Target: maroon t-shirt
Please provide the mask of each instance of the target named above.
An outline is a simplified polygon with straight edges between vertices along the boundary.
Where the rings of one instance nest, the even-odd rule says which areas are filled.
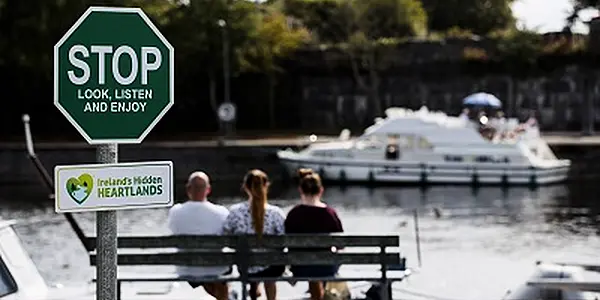
[[[328,233],[343,232],[343,226],[335,210],[329,206],[323,207],[312,206],[303,204],[301,204],[294,207],[287,215],[285,222],[285,233],[297,233],[301,234],[306,233]]]

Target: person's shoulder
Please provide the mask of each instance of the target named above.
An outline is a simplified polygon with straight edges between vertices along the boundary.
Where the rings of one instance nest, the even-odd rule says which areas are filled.
[[[175,213],[179,211],[183,208],[183,203],[176,203],[178,204],[174,204],[169,210],[169,214],[171,214]]]
[[[285,215],[285,214],[282,208],[279,207],[279,206],[268,204],[267,207],[267,211],[271,211],[271,212],[279,214],[283,216]]]
[[[294,214],[302,210],[303,209],[303,205],[299,204],[295,205],[288,213],[288,215],[290,214]]]
[[[181,202],[183,203],[177,203],[173,205],[170,209],[171,210],[176,210],[181,209],[181,208],[185,202]]]
[[[292,208],[288,214],[292,213],[295,214],[303,214],[313,212],[313,209],[317,208],[318,209],[317,207],[310,206],[303,204],[297,204]]]
[[[225,214],[225,215],[229,214],[229,209],[226,207],[222,205],[211,202],[209,202],[212,208],[212,210],[220,214]]]
[[[247,209],[246,204],[245,202],[240,202],[242,203],[237,203],[230,206],[229,207],[228,211],[233,214],[238,213],[239,213],[245,209]]]
[[[235,210],[244,208],[246,206],[246,202],[241,202],[237,203],[230,205],[229,210]]]
[[[332,212],[336,212],[336,209],[332,206],[326,204],[323,208],[328,211]]]
[[[331,206],[327,205],[327,206],[323,208],[330,214],[334,216],[337,216],[337,212],[336,209]]]
[[[267,210],[282,211],[283,211],[280,207],[272,204],[267,204]]]
[[[224,212],[229,213],[229,209],[225,206],[223,205],[215,204],[215,207],[220,211]]]

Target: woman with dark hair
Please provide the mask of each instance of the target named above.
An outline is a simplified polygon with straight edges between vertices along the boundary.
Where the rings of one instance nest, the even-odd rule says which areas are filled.
[[[285,233],[326,233],[343,232],[343,226],[335,210],[321,201],[321,197],[324,191],[324,189],[319,175],[310,169],[299,169],[298,174],[300,179],[299,184],[299,189],[301,196],[301,204],[297,205],[289,212],[285,221]],[[291,266],[291,270],[294,276],[303,277],[328,277],[333,276],[337,273],[339,266],[329,265],[324,265],[320,266]],[[309,288],[312,300],[322,300],[324,295],[324,283],[319,281],[309,282]]]
[[[268,188],[270,184],[267,175],[261,170],[254,169],[248,172],[244,178],[242,188],[248,197],[248,201],[234,205],[230,208],[230,212],[224,224],[224,233],[238,235],[255,234],[260,237],[264,234],[273,235],[283,235],[285,218],[283,212],[280,208],[267,203]],[[251,266],[248,271],[250,277],[280,277],[285,271],[285,266]],[[275,300],[276,296],[276,287],[275,282],[264,282],[266,294],[268,300]],[[258,283],[251,283],[250,295],[253,299],[256,298],[258,291]]]

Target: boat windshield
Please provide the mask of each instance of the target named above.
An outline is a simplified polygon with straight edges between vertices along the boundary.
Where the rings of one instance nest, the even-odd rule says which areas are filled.
[[[362,150],[374,150],[383,149],[385,145],[381,138],[375,135],[370,135],[356,142],[356,148]]]
[[[0,256],[0,298],[14,293],[18,290],[16,284],[4,262]]]

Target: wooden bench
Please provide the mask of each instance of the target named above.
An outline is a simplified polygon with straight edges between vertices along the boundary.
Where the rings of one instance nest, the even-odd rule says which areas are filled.
[[[197,278],[181,277],[174,274],[153,274],[117,275],[117,300],[121,297],[121,282],[151,282],[186,281],[211,282],[242,282],[242,299],[247,299],[247,284],[251,282],[270,281],[375,281],[381,283],[383,287],[384,299],[391,299],[391,282],[400,281],[406,276],[405,259],[400,257],[399,246],[399,237],[395,235],[376,235],[362,236],[342,234],[293,234],[295,235],[264,236],[260,239],[253,235],[208,236],[123,236],[118,238],[118,252],[117,265],[123,266],[236,266],[240,276],[231,275],[214,278]],[[262,278],[249,278],[247,268],[253,265],[376,265],[381,266],[374,276],[340,276],[321,278],[304,278],[289,276]],[[96,237],[90,237],[87,241],[91,247],[90,258],[91,265],[96,266]],[[332,246],[342,251],[334,251],[307,249],[312,248],[331,249]],[[387,249],[392,247],[397,249]]]

